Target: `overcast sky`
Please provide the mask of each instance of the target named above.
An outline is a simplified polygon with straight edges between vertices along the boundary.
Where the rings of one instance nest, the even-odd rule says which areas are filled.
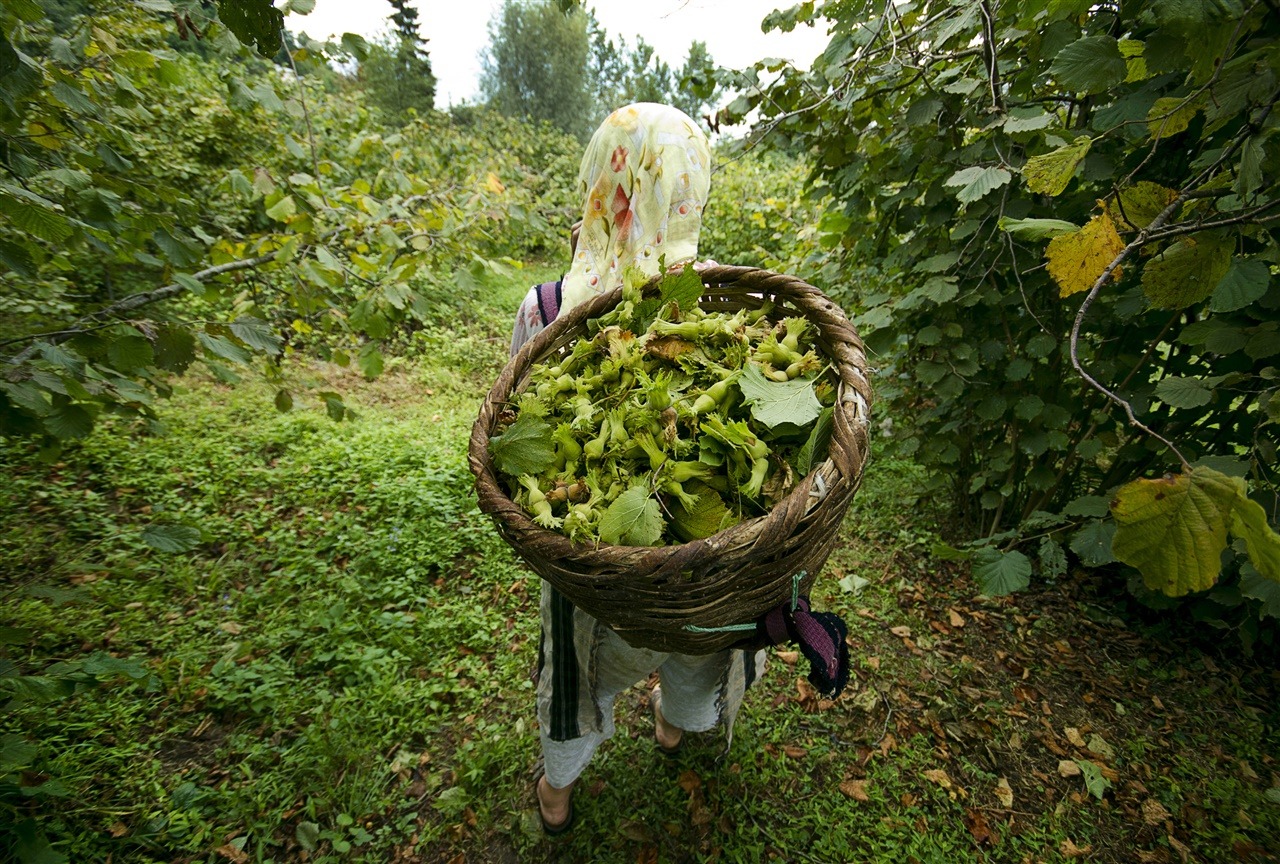
[[[610,35],[625,37],[632,46],[639,35],[656,48],[656,53],[674,67],[682,66],[690,41],[704,40],[717,64],[739,69],[766,57],[781,57],[805,68],[826,47],[827,35],[820,29],[800,27],[791,33],[761,33],[760,22],[774,8],[789,8],[795,0],[595,0],[587,4]],[[488,42],[488,21],[501,5],[501,0],[416,0],[423,35],[428,39],[433,71],[437,78],[437,106],[444,107],[476,98],[480,69],[479,54]],[[391,9],[386,0],[317,0],[314,11],[306,16],[289,15],[288,28],[321,39],[351,31],[367,37],[386,30]]]

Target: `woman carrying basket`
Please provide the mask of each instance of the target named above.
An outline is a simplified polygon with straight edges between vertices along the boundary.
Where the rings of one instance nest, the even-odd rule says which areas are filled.
[[[657,748],[673,756],[683,743],[683,731],[706,731],[723,723],[729,736],[745,690],[763,671],[764,651],[725,650],[701,657],[629,647],[614,631],[576,607],[543,580],[537,700],[544,768],[535,785],[543,826],[548,834],[562,834],[573,825],[572,787],[599,745],[614,733],[613,704],[618,694],[657,671],[661,684],[651,694]],[[696,260],[702,214],[709,191],[711,156],[707,138],[685,114],[665,104],[637,103],[618,109],[605,120],[586,147],[577,185],[585,205],[569,272],[562,281],[533,287],[520,307],[513,332],[512,353],[567,309],[621,286],[625,269],[636,267],[647,276],[658,275],[661,261],[669,268]]]

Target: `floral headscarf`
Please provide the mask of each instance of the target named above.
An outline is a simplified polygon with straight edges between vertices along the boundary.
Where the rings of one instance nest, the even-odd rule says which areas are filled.
[[[658,275],[659,261],[664,255],[667,267],[696,259],[703,209],[709,192],[711,156],[707,139],[690,118],[676,108],[656,103],[634,103],[612,112],[589,141],[579,172],[578,189],[584,200],[582,226],[570,270],[564,280],[561,312],[622,284],[624,272],[633,265],[649,276]]]

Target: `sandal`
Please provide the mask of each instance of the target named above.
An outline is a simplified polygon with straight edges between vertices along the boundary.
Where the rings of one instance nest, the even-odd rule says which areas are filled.
[[[659,718],[666,722],[661,712],[661,693],[660,686],[655,686],[650,695],[650,704],[655,718],[655,744],[660,753],[669,758],[674,758],[680,754],[684,745],[685,738],[682,732],[680,740],[673,746],[666,746],[657,741],[657,730]]]
[[[575,819],[575,812],[572,797],[570,797],[567,817],[560,823],[550,823],[543,814],[541,797],[539,791],[544,774],[540,774],[535,783],[535,798],[543,831],[548,837],[555,837],[567,833],[573,826]]]

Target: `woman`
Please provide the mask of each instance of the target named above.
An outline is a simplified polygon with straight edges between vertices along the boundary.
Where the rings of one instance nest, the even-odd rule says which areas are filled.
[[[560,834],[572,827],[572,787],[600,743],[613,734],[613,703],[618,694],[657,671],[661,684],[651,695],[657,746],[663,754],[674,755],[683,743],[683,731],[705,731],[723,722],[729,735],[745,689],[763,670],[764,652],[728,650],[705,656],[670,654],[631,647],[606,626],[577,608],[544,580],[542,590],[537,702],[545,771],[535,784],[543,826],[548,834]],[[532,288],[519,309],[513,334],[512,353],[567,309],[621,285],[625,269],[634,266],[650,276],[658,275],[661,260],[670,268],[696,260],[701,220],[709,189],[711,157],[706,137],[686,115],[672,107],[651,103],[636,103],[619,109],[607,118],[587,144],[577,186],[585,204],[570,269],[563,281]]]

